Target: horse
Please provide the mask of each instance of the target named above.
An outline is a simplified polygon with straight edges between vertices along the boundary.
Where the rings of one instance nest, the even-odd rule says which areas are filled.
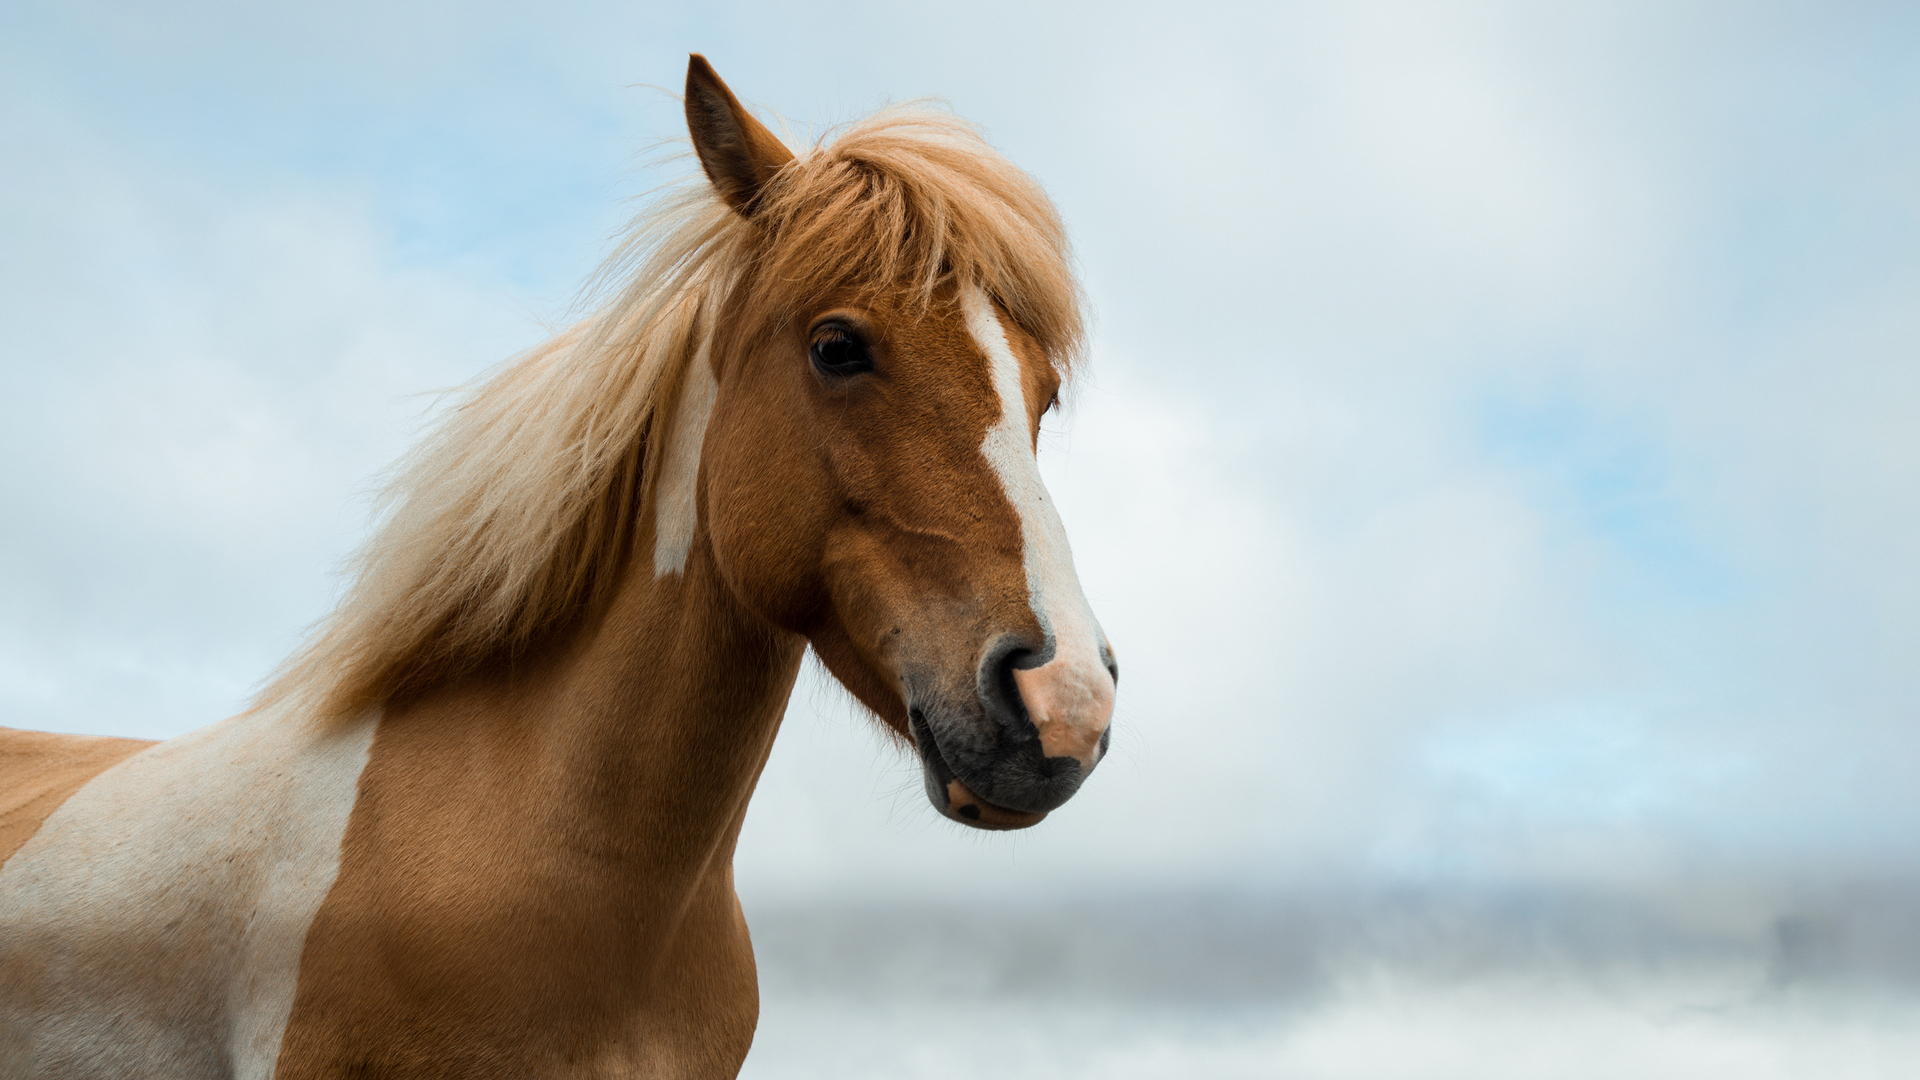
[[[893,106],[797,154],[747,111],[701,55],[692,55],[683,102],[699,175],[643,212],[603,268],[591,314],[472,385],[397,469],[344,598],[240,715],[166,742],[0,731],[0,1075],[47,1078],[734,1077],[758,1021],[757,973],[731,867],[746,810],[807,650],[918,759],[932,806],[955,823],[985,829],[1029,828],[1073,795],[1107,750],[1118,668],[1078,582],[1061,520],[1037,470],[1037,432],[1084,350],[1082,303],[1060,217],[1037,184],[946,111]]]

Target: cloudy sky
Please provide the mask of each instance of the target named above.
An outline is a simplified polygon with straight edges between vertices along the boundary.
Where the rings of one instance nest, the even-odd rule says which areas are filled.
[[[1042,453],[1090,594],[1124,661],[1115,755],[1074,802],[1030,834],[984,837],[935,818],[912,770],[819,678],[803,681],[739,853],[749,895],[909,894],[939,888],[1252,887],[1328,879],[1669,887],[1695,880],[1898,876],[1920,868],[1920,313],[1920,18],[1899,4],[1243,4],[744,4],[115,4],[8,4],[0,35],[0,724],[165,738],[228,715],[331,602],[337,566],[365,530],[370,479],[421,430],[435,397],[549,332],[639,196],[680,168],[645,163],[681,126],[674,98],[690,49],[705,52],[743,98],[802,137],[892,100],[940,96],[1049,187],[1072,230],[1096,317],[1092,372]]]

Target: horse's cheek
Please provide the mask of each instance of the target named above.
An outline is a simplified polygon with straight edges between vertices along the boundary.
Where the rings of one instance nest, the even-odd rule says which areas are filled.
[[[761,616],[791,632],[803,633],[824,604],[822,560],[835,499],[824,471],[806,454],[791,451],[795,441],[752,437],[737,424],[724,425],[709,439],[702,510],[719,573],[741,602]]]

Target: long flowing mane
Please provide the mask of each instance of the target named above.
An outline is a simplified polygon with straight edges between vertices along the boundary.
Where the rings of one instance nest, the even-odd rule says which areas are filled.
[[[352,564],[354,582],[339,605],[260,693],[260,704],[296,700],[331,718],[356,715],[397,695],[419,691],[527,647],[577,618],[610,592],[631,550],[650,495],[646,462],[657,460],[682,374],[722,308],[765,318],[777,298],[849,288],[902,293],[928,303],[947,282],[974,282],[987,290],[1064,371],[1069,369],[1083,341],[1079,296],[1061,221],[1037,183],[990,148],[976,128],[941,110],[907,105],[882,111],[799,154],[767,185],[750,221],[726,207],[703,177],[672,190],[640,215],[594,279],[604,303],[573,326],[477,381],[397,468],[381,499],[382,522]],[[734,296],[748,282],[776,283],[753,297]]]

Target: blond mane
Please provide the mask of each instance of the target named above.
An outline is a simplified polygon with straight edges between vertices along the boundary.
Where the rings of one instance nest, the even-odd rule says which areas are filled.
[[[570,328],[478,380],[397,468],[380,501],[382,521],[352,564],[354,582],[342,601],[261,692],[260,704],[298,699],[329,718],[347,717],[522,651],[575,619],[609,594],[627,561],[649,496],[645,463],[657,459],[681,374],[722,308],[750,319],[775,317],[777,305],[848,288],[904,293],[930,303],[946,282],[973,282],[986,289],[1065,371],[1083,344],[1079,295],[1061,222],[1039,185],[992,149],[972,125],[924,105],[887,109],[802,152],[768,184],[750,221],[729,210],[703,178],[672,190],[643,212],[593,280],[605,302]]]

